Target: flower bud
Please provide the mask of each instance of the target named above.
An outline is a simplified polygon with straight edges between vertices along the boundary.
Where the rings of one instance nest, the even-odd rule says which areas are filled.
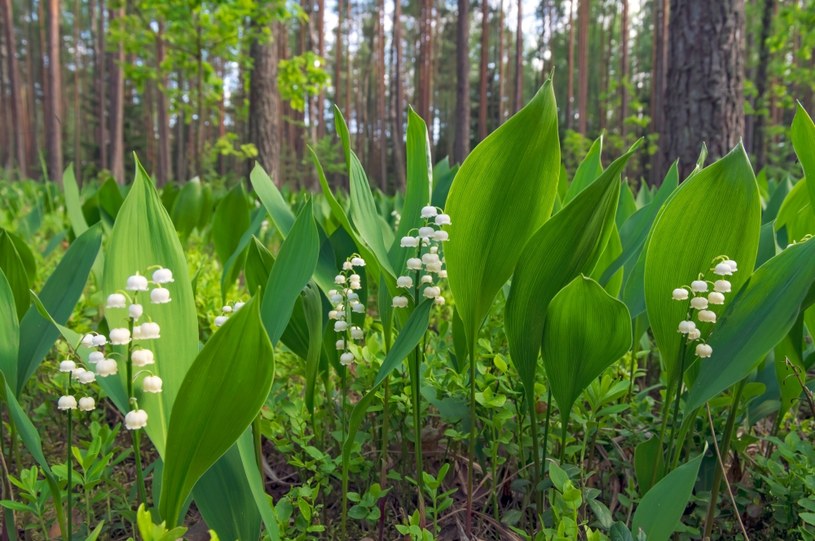
[[[107,299],[106,308],[110,309],[119,308],[125,308],[126,304],[126,298],[123,294],[119,293],[114,293],[109,295]]]
[[[144,392],[149,393],[162,393],[162,385],[163,383],[160,377],[151,375],[144,378],[142,383]]]
[[[684,288],[677,288],[673,290],[672,295],[672,299],[681,301],[683,300],[687,300],[689,295],[687,290]]]
[[[110,330],[110,341],[112,345],[125,345],[129,343],[131,339],[130,333],[129,329],[125,328],[115,328]]]
[[[708,358],[712,355],[712,351],[713,351],[711,346],[707,344],[698,344],[695,349],[696,356],[703,358]]]
[[[74,361],[70,360],[64,360],[60,362],[59,369],[60,373],[71,373],[76,369],[76,365]]]
[[[148,291],[148,282],[147,278],[138,274],[128,277],[127,282],[126,289],[129,291]]]
[[[125,425],[128,430],[135,430],[143,428],[146,426],[148,417],[147,413],[144,410],[141,409],[137,410],[133,410],[127,413],[125,417]]]
[[[79,409],[86,412],[91,411],[95,409],[95,401],[93,397],[82,397],[79,401]]]
[[[163,304],[171,302],[170,293],[168,289],[161,287],[152,289],[150,293],[151,302],[154,304]],[[231,312],[231,306],[230,309]]]
[[[151,350],[147,349],[137,349],[132,352],[131,357],[131,361],[134,366],[138,367],[142,367],[153,364],[155,363],[154,354]]]
[[[171,270],[166,268],[162,268],[155,271],[152,276],[154,283],[159,284],[170,283],[174,281],[173,274]]]
[[[58,403],[58,410],[72,410],[77,408],[77,402],[74,396],[68,395],[64,395],[59,398]]]

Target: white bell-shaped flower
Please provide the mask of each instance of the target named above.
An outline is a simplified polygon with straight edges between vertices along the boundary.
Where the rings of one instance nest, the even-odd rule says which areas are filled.
[[[365,305],[359,302],[354,302],[356,303],[352,303],[351,307],[353,312],[356,313],[364,313],[365,311]]]
[[[106,304],[106,308],[111,309],[122,308],[126,308],[127,299],[123,294],[119,293],[114,293],[108,296]]]
[[[694,280],[691,284],[692,291],[699,293],[707,292],[708,288],[707,282],[703,280]]]
[[[162,287],[158,287],[151,290],[150,294],[151,302],[154,304],[163,304],[171,302],[170,291],[167,289]],[[229,307],[230,311],[233,308]]]
[[[229,317],[221,315],[220,316],[216,316],[214,320],[214,324],[216,327],[220,327],[225,324]]]
[[[366,264],[363,258],[356,256],[357,257],[352,257],[351,261],[350,261],[352,266],[357,267],[364,267]]]
[[[137,349],[132,352],[131,357],[132,366],[141,367],[154,364],[155,360],[153,351],[146,349]]]
[[[415,248],[419,246],[420,239],[416,237],[410,236],[405,236],[400,239],[400,247],[405,248]]]
[[[131,304],[128,308],[128,313],[129,317],[135,321],[139,319],[143,314],[143,306],[140,304]]]
[[[71,360],[62,360],[59,365],[59,371],[62,373],[69,373],[73,372],[76,368],[76,363]]]
[[[446,279],[447,277],[447,271],[446,269],[442,269],[438,271],[437,274],[440,279]]]
[[[110,341],[112,345],[125,345],[129,343],[131,339],[130,330],[126,328],[115,328],[110,330]]]
[[[144,428],[147,424],[148,416],[144,410],[140,409],[138,410],[133,410],[128,412],[125,417],[125,425],[128,430],[135,430]]]
[[[93,397],[81,397],[78,403],[80,411],[86,412],[91,411],[95,409],[95,401]]]
[[[439,287],[435,286],[428,286],[423,291],[423,297],[430,299],[434,299],[439,296],[441,292]]]
[[[426,268],[427,272],[434,273],[439,273],[443,270],[442,267],[442,263],[439,261],[435,262],[427,263]]]
[[[229,305],[224,305],[222,308],[222,312],[227,313],[232,313],[233,311],[233,307]]]
[[[340,363],[344,366],[348,366],[354,362],[354,356],[351,352],[346,352],[341,354],[340,359]]]
[[[77,408],[77,402],[74,396],[70,395],[63,395],[58,400],[58,410],[72,410]]]
[[[428,226],[424,226],[419,228],[418,233],[419,237],[423,239],[430,239],[433,235],[435,231],[436,230],[432,227]]]
[[[94,346],[94,334],[89,333],[84,335],[81,342],[82,346],[89,348]]]
[[[96,365],[96,373],[98,377],[107,377],[118,373],[118,365],[115,360],[108,358],[99,361]]]
[[[712,291],[708,296],[708,300],[711,305],[720,305],[724,304],[725,298],[724,294],[716,291]]]
[[[413,281],[412,277],[408,276],[398,276],[396,283],[397,287],[402,288],[409,288],[413,287]]]
[[[695,322],[689,320],[685,320],[680,322],[678,326],[678,332],[684,334],[688,334],[692,330],[696,328]]]
[[[127,281],[126,290],[131,291],[148,291],[148,281],[146,277],[141,275],[137,273],[138,274],[128,277]]]
[[[714,282],[714,291],[721,293],[730,293],[732,289],[731,283],[727,280],[721,279]]]
[[[725,264],[729,266],[732,273],[734,273],[738,271],[738,266],[736,261],[729,259],[722,262]]]
[[[708,300],[704,297],[695,297],[691,299],[690,304],[692,308],[699,310],[705,310],[708,306]]]
[[[152,322],[145,322],[140,325],[141,329],[141,339],[156,339],[160,338],[160,327],[158,323]]]
[[[334,280],[335,284],[340,285],[345,284],[346,282],[346,278],[343,274],[339,274],[337,275],[336,275]]]
[[[672,293],[672,299],[680,301],[687,300],[689,296],[687,289],[683,288],[675,288]]]
[[[449,215],[447,214],[442,213],[442,214],[437,215],[435,219],[435,224],[438,226],[451,225],[451,219]]]
[[[245,302],[239,301],[237,302],[235,302],[233,306],[235,312],[241,309],[245,304]]]
[[[96,376],[93,372],[86,370],[81,371],[83,372],[78,373],[76,377],[77,381],[81,384],[88,384],[92,383],[96,381]]]
[[[438,212],[437,208],[433,206],[427,205],[429,206],[424,206],[421,210],[421,217],[425,219],[433,218],[437,216]]]
[[[354,340],[362,340],[364,337],[364,333],[362,329],[360,327],[356,326],[352,326],[350,330],[351,338]]]
[[[694,328],[687,333],[687,336],[688,340],[693,341],[698,340],[701,336],[701,332],[698,328]]]
[[[422,260],[418,258],[409,258],[406,263],[406,267],[410,270],[421,270],[422,268]]]
[[[342,265],[342,269],[345,271],[351,270],[353,266],[352,265],[350,261],[344,261]]]
[[[449,233],[446,231],[442,230],[438,230],[433,233],[432,238],[434,241],[439,242],[445,242],[449,240]]]
[[[345,332],[348,327],[348,326],[347,322],[340,320],[339,320],[334,323],[334,327],[333,327],[335,332]]]
[[[697,357],[704,358],[709,358],[712,354],[713,351],[711,346],[707,344],[701,343],[696,346],[695,351]]]
[[[700,322],[712,323],[716,323],[716,316],[715,312],[708,310],[700,310],[698,313],[698,317]]]
[[[721,276],[728,276],[733,274],[732,268],[726,263],[722,262],[717,264],[714,269],[714,274]]]
[[[107,344],[107,338],[103,335],[99,334],[95,334],[93,337],[93,344],[91,344],[95,347],[101,347]]]
[[[163,381],[159,376],[149,375],[144,378],[142,383],[144,392],[149,393],[161,393],[162,389]]]
[[[345,345],[345,341],[344,339],[340,339],[336,341],[335,346],[337,350],[344,350],[346,346]]]
[[[92,351],[88,356],[88,363],[91,364],[95,364],[104,359],[104,355],[102,352],[98,351]]]
[[[439,305],[444,305],[446,302],[444,297],[443,296],[439,296],[434,299],[434,304]]]
[[[408,306],[408,298],[404,296],[394,296],[392,300],[392,307],[395,308],[404,308]]]
[[[154,283],[159,284],[170,283],[174,281],[173,274],[171,270],[166,268],[161,268],[153,272],[152,278]]]
[[[440,263],[440,258],[438,254],[430,252],[423,254],[421,259],[423,264],[427,265],[431,263]]]

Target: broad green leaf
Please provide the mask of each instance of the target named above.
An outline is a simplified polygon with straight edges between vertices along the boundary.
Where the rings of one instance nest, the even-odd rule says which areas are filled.
[[[599,282],[600,277],[606,273],[610,266],[621,255],[623,250],[621,237],[615,222],[612,228],[608,241],[598,260],[594,270],[592,272],[590,277]],[[607,282],[601,285],[613,296],[617,297],[621,290],[623,278],[623,270],[621,267],[613,274]]]
[[[786,238],[787,242],[799,241],[809,234],[815,234],[815,213],[807,192],[807,180],[801,180],[794,186],[785,198],[779,209],[774,225],[774,230],[779,231],[783,228],[786,232]]]
[[[450,239],[444,250],[449,276],[449,283],[470,344],[475,342],[477,332],[498,291],[510,277],[526,242],[550,215],[556,194],[560,164],[560,149],[558,137],[557,113],[552,83],[549,79],[528,104],[475,147],[456,174],[445,207],[453,222],[448,228]]]
[[[802,388],[792,368],[787,364],[787,360],[800,371],[799,374],[806,374],[806,369],[803,363],[804,323],[803,314],[799,313],[798,317],[788,333],[774,348],[773,362],[778,385],[780,404],[780,410],[779,415],[783,416],[792,406],[795,401],[801,396]]]
[[[192,231],[198,225],[203,208],[204,203],[201,183],[197,176],[183,186],[175,199],[171,213],[172,221],[176,229],[182,237],[187,237]],[[146,170],[143,175],[148,178]]]
[[[233,445],[259,412],[270,391],[274,370],[272,345],[262,326],[258,298],[254,297],[245,306],[232,315],[204,346],[184,379],[172,410],[165,454],[159,510],[162,517],[171,524],[177,524],[183,504],[198,479]]]
[[[104,213],[111,223],[115,220],[123,203],[123,198],[119,186],[113,177],[108,177],[96,193],[96,197],[99,207]]]
[[[13,293],[3,271],[0,268],[0,371],[5,377],[5,381],[16,383],[17,379],[19,344],[20,340],[18,315],[16,311]]]
[[[232,285],[237,279],[244,264],[247,254],[247,247],[250,243],[261,227],[266,214],[265,209],[256,209],[253,213],[252,221],[244,232],[234,250],[225,263],[221,279],[221,286],[222,296],[224,301]]]
[[[429,204],[432,191],[433,177],[433,169],[431,159],[431,148],[427,128],[424,121],[411,107],[408,111],[406,150],[407,171],[405,199],[401,211],[400,223],[396,235],[397,242],[394,248],[398,248],[398,240],[407,234],[409,230],[420,225],[420,216],[422,207]],[[400,269],[401,265],[395,268]]]
[[[799,102],[791,128],[791,139],[796,153],[804,171],[806,179],[807,188],[810,198],[811,209],[815,209],[815,124],[807,112]]]
[[[69,164],[63,175],[63,186],[66,211],[75,236],[80,236],[83,232],[89,228],[83,213],[79,191],[75,177],[73,164]]]
[[[527,396],[532,397],[545,320],[550,300],[565,286],[581,273],[589,273],[602,253],[613,228],[620,186],[619,177],[634,148],[612,163],[597,180],[579,194],[565,207],[542,226],[527,243],[516,268],[506,307],[505,324],[512,360],[517,369]]]
[[[584,276],[578,276],[554,297],[548,307],[542,342],[542,357],[553,395],[560,409],[563,423],[567,423],[573,404],[586,387],[606,369],[628,351],[632,342],[631,318],[624,304],[611,296],[595,281]]]
[[[295,216],[271,178],[259,163],[256,163],[250,174],[250,181],[261,202],[271,218],[276,228],[284,239],[287,236],[295,221]]]
[[[29,277],[24,266],[22,259],[9,233],[5,229],[0,229],[0,269],[5,275],[13,295],[18,319],[24,315],[29,306],[28,291],[31,286],[31,282],[33,277]]]
[[[12,243],[16,249],[28,278],[33,282],[35,281],[37,274],[37,267],[35,257],[29,244],[18,235],[10,231],[5,231],[8,238]]]
[[[251,430],[246,430],[243,435],[239,438],[237,445],[243,465],[245,469],[246,477],[256,504],[271,541],[279,541],[280,537],[277,514],[270,498],[265,491],[264,481],[257,466]]]
[[[264,326],[273,344],[277,343],[287,326],[295,303],[301,292],[310,279],[316,267],[319,254],[319,237],[313,217],[313,204],[309,201],[299,214],[288,236],[282,244],[275,263],[270,272],[269,277],[263,292],[261,312]]]
[[[638,505],[633,518],[632,531],[636,536],[641,529],[645,533],[648,541],[667,541],[674,532],[678,526],[692,492],[704,454],[700,455],[669,473],[649,490]]]
[[[815,239],[811,238],[805,242],[790,246],[756,270],[742,290],[729,302],[714,328],[708,341],[713,350],[712,357],[699,360],[699,374],[689,391],[686,408],[692,411],[748,375],[759,361],[785,337],[797,319],[804,302],[815,281]]]
[[[601,161],[603,142],[603,137],[599,136],[592,144],[588,152],[579,165],[563,199],[564,206],[602,174],[603,170]]]
[[[45,307],[57,323],[66,324],[85,286],[91,269],[100,249],[102,237],[102,226],[96,225],[87,230],[73,242],[40,291],[39,297]],[[43,358],[51,348],[60,331],[40,315],[36,308],[31,306],[20,322],[20,347],[18,359],[18,379],[16,383],[16,393],[20,392],[29,378],[33,375]],[[13,387],[12,382],[8,384]]]
[[[757,185],[748,158],[740,143],[732,152],[710,166],[694,174],[676,189],[659,213],[652,230],[646,251],[644,274],[645,302],[651,326],[670,382],[678,378],[678,361],[680,345],[683,335],[677,332],[677,324],[686,317],[687,304],[674,301],[671,294],[674,288],[688,285],[702,273],[710,274],[713,259],[724,254],[737,262],[741,271],[731,276],[733,291],[737,291],[747,279],[756,259],[761,221],[761,209]]]
[[[274,256],[263,244],[258,238],[253,237],[252,242],[249,246],[246,259],[244,266],[244,274],[246,279],[247,289],[252,292],[265,288],[269,274],[274,264]]]
[[[431,204],[440,208],[445,208],[447,199],[453,180],[459,169],[459,165],[455,165],[451,168],[449,166],[445,169],[438,169],[434,168],[433,175],[433,191],[431,199]]]
[[[634,454],[634,466],[639,495],[643,496],[650,490],[655,481],[659,481],[659,477],[655,477],[655,471],[657,475],[662,471],[663,455],[663,448],[660,446],[659,437],[651,437],[651,438],[637,445]]]
[[[182,381],[198,352],[198,326],[197,313],[186,261],[178,236],[169,216],[160,201],[153,183],[142,166],[137,161],[134,182],[117,217],[108,243],[102,291],[105,295],[123,289],[129,277],[137,272],[148,273],[150,267],[159,266],[168,268],[173,272],[174,282],[166,285],[171,294],[172,302],[165,304],[153,304],[143,297],[138,299],[144,308],[143,320],[157,321],[161,329],[161,338],[146,345],[155,353],[155,372],[163,379],[163,392],[140,397],[139,404],[147,412],[150,419],[146,431],[161,456],[163,457],[170,411]],[[127,311],[114,309],[105,311],[109,328],[127,326]],[[117,378],[122,389],[126,389],[125,374],[122,370]],[[124,348],[119,347],[120,353],[124,355]]]
[[[305,401],[307,409],[313,416],[314,408],[314,397],[323,343],[323,324],[322,301],[319,291],[313,283],[309,283],[304,289],[300,298],[302,315],[307,327],[308,348],[304,358],[306,362],[305,371],[306,378],[305,387]]]
[[[216,207],[212,222],[212,239],[216,254],[223,266],[240,243],[241,237],[250,226],[250,216],[248,203],[242,183],[238,183],[222,198]]]

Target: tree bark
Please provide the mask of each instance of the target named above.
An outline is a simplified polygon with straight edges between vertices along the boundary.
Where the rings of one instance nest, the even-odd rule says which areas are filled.
[[[523,43],[522,14],[523,0],[518,0],[517,5],[516,39],[515,58],[515,90],[513,108],[513,112],[517,112],[523,106]]]
[[[663,132],[667,160],[679,157],[681,175],[689,173],[696,161],[701,143],[705,142],[711,157],[716,158],[725,154],[738,142],[743,130],[743,90],[744,68],[742,53],[744,26],[744,0],[721,0],[717,2],[688,2],[672,0],[670,10],[670,39],[668,73],[666,119]]]
[[[505,99],[505,85],[504,38],[504,0],[500,0],[498,24],[498,46],[496,62],[498,66],[498,84],[497,115],[497,121],[498,125],[502,124],[505,117],[504,113],[505,109],[504,103]]]
[[[316,16],[317,36],[317,47],[318,53],[321,58],[325,58],[325,22],[324,18],[325,0],[317,0],[317,12]],[[316,137],[319,139],[325,135],[325,113],[324,109],[325,99],[325,91],[321,88],[316,99],[315,115],[317,124],[316,127]]]
[[[48,12],[47,38],[48,44],[48,51],[49,115],[46,120],[47,158],[49,178],[58,184],[62,185],[63,161],[62,138],[62,85],[60,51],[60,0],[48,0],[47,4]]]
[[[756,87],[756,94],[753,106],[756,113],[752,131],[752,148],[755,158],[754,165],[757,171],[764,167],[765,161],[765,130],[767,111],[767,106],[765,102],[765,96],[767,88],[767,73],[769,61],[769,50],[767,42],[769,37],[776,4],[776,0],[764,0],[762,15],[758,63],[755,81]]]
[[[659,145],[660,149],[651,156],[649,180],[651,185],[658,185],[662,180],[665,170],[665,148],[666,142],[663,138],[663,126],[665,122],[665,91],[667,83],[668,44],[669,30],[668,23],[670,7],[668,0],[655,0],[654,9],[653,33],[652,64],[650,109],[651,121],[651,132],[660,134]]]
[[[622,0],[621,27],[621,33],[620,37],[621,41],[621,62],[620,71],[621,75],[620,88],[620,98],[621,102],[620,109],[619,125],[618,129],[621,136],[625,139],[626,131],[626,119],[628,115],[628,99],[627,88],[629,73],[628,44],[629,39],[628,32],[628,0]]]
[[[483,140],[489,132],[487,124],[488,101],[487,94],[488,73],[489,47],[489,5],[488,0],[481,0],[481,31],[480,54],[479,79],[479,140]]]
[[[165,58],[165,46],[163,37],[164,25],[159,21],[156,36],[156,68],[158,76],[156,87],[157,131],[158,154],[157,181],[159,186],[163,186],[170,178],[170,151],[169,108],[166,92],[167,80],[162,65]]]
[[[456,72],[457,76],[456,93],[455,134],[453,152],[453,160],[457,163],[462,163],[469,152],[470,134],[470,117],[469,50],[469,0],[458,0],[458,14],[456,40]]]
[[[571,129],[573,125],[574,114],[573,110],[574,94],[574,59],[575,25],[575,16],[574,18],[576,0],[570,0],[569,21],[567,65],[567,96],[565,110],[565,123],[566,129]]]
[[[73,105],[74,109],[73,157],[75,178],[78,183],[81,183],[83,162],[81,154],[82,144],[82,109],[80,105],[80,96],[82,93],[82,81],[80,75],[80,70],[82,63],[81,47],[79,46],[80,38],[80,25],[81,5],[80,0],[74,0],[73,29],[74,63],[73,78],[74,85],[73,92],[74,101]]]
[[[394,0],[393,38],[392,42],[393,54],[393,60],[392,72],[394,91],[392,96],[393,106],[393,126],[394,140],[393,151],[397,182],[399,188],[405,188],[406,180],[403,119],[404,112],[404,95],[402,73],[402,28],[401,15],[402,11],[401,0]]]
[[[117,48],[112,58],[110,73],[111,102],[110,127],[111,144],[110,153],[110,170],[117,183],[125,184],[124,161],[124,74],[123,69],[125,58],[123,43],[117,43]],[[113,21],[126,15],[124,6],[109,10],[109,20]]]
[[[342,30],[344,13],[343,0],[337,0],[337,10],[338,20],[336,29],[335,48],[335,57],[334,66],[335,70],[334,81],[334,91],[335,89],[334,101],[337,106],[342,103],[341,99],[342,79],[343,55],[343,35]],[[348,114],[348,111],[343,111],[344,114]]]
[[[385,11],[384,0],[377,0],[377,30],[376,34],[377,50],[377,67],[375,71],[377,80],[376,87],[376,108],[377,114],[376,122],[377,126],[376,133],[376,146],[378,154],[377,158],[380,178],[380,186],[386,191],[388,182],[387,171],[387,161],[386,112],[387,97],[385,81],[386,77],[385,60]]]
[[[2,17],[4,29],[4,36],[8,58],[6,64],[10,89],[11,107],[11,127],[14,134],[14,147],[16,155],[16,160],[20,175],[23,179],[28,177],[28,163],[26,153],[26,143],[27,135],[23,120],[23,107],[18,63],[14,27],[14,23],[11,0],[2,0]]]
[[[279,122],[279,109],[280,103],[277,86],[278,51],[273,38],[263,36],[259,30],[250,47],[250,55],[253,60],[253,67],[250,76],[249,128],[251,141],[258,150],[257,161],[261,164],[275,182],[280,183],[279,159],[280,155]]]
[[[432,0],[421,0],[420,4],[419,25],[418,85],[417,112],[426,122],[432,132],[433,120],[431,116],[430,94],[432,70],[432,27],[431,20],[432,16],[433,4]]]
[[[578,10],[578,24],[579,28],[578,37],[578,70],[579,74],[578,83],[578,132],[584,135],[587,135],[588,109],[588,91],[589,75],[588,71],[589,35],[590,0],[580,0]]]

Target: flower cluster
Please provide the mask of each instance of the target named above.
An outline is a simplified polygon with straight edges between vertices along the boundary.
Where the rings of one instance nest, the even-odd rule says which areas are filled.
[[[335,284],[341,288],[328,290],[328,298],[333,308],[329,313],[329,319],[334,321],[333,327],[338,336],[336,343],[336,348],[340,354],[340,363],[347,367],[356,361],[354,353],[350,350],[351,341],[360,341],[364,339],[364,332],[360,327],[353,325],[352,314],[357,313],[365,314],[366,306],[361,302],[357,291],[362,288],[360,275],[357,269],[365,266],[365,259],[355,254],[346,260],[343,264],[341,273],[335,276]]]
[[[95,368],[93,372],[80,368],[73,369],[74,378],[81,383],[91,383],[97,377],[101,378],[119,374],[119,364],[116,359],[118,353],[106,350],[106,346],[127,346],[126,366],[129,378],[127,389],[133,409],[125,415],[125,427],[131,431],[147,426],[147,413],[139,408],[132,386],[136,377],[146,372],[141,382],[143,393],[161,393],[163,385],[161,378],[153,373],[149,367],[155,364],[155,357],[152,350],[140,345],[136,347],[135,343],[158,339],[161,334],[160,325],[153,321],[138,322],[143,317],[144,307],[139,302],[140,294],[148,293],[150,304],[166,304],[172,301],[171,292],[166,286],[174,281],[172,271],[162,267],[152,272],[152,280],[138,273],[128,277],[124,290],[110,294],[107,298],[106,309],[111,310],[127,309],[126,326],[111,328],[107,336],[95,333],[86,334],[82,339],[82,345],[93,350],[88,354],[87,363]],[[79,400],[79,406],[82,410],[83,399],[90,408],[93,398],[87,397]],[[133,375],[133,367],[141,369]],[[58,406],[62,409],[63,398]],[[70,400],[64,400],[65,404],[70,404]]]
[[[231,305],[228,304],[223,306],[221,310],[221,315],[215,317],[214,322],[215,327],[220,327],[225,324],[231,314],[237,311],[242,308],[245,304],[245,302],[238,301]]]
[[[712,348],[703,337],[702,331],[697,325],[697,321],[701,324],[714,324],[717,320],[717,315],[713,307],[723,305],[725,301],[725,294],[731,292],[732,288],[731,283],[725,278],[738,271],[737,262],[725,256],[720,256],[714,259],[711,272],[718,277],[713,281],[705,280],[705,273],[700,273],[696,280],[692,281],[690,286],[684,286],[674,289],[672,293],[672,298],[677,301],[689,301],[685,320],[681,321],[678,326],[678,332],[686,335],[689,342],[699,342],[695,348],[695,355],[700,358],[709,358],[713,352]]]
[[[392,302],[393,308],[403,308],[408,307],[412,290],[412,297],[417,301],[420,294],[425,298],[434,300],[435,304],[442,305],[446,302],[441,294],[441,290],[436,281],[447,277],[443,256],[439,254],[444,242],[449,240],[448,232],[441,227],[451,225],[451,220],[449,215],[442,213],[435,206],[424,206],[421,211],[421,216],[424,220],[424,225],[416,230],[416,235],[410,235],[403,237],[400,241],[400,247],[417,250],[415,256],[408,259],[406,265],[408,273],[397,278],[397,287],[405,289],[407,294],[394,296]]]

